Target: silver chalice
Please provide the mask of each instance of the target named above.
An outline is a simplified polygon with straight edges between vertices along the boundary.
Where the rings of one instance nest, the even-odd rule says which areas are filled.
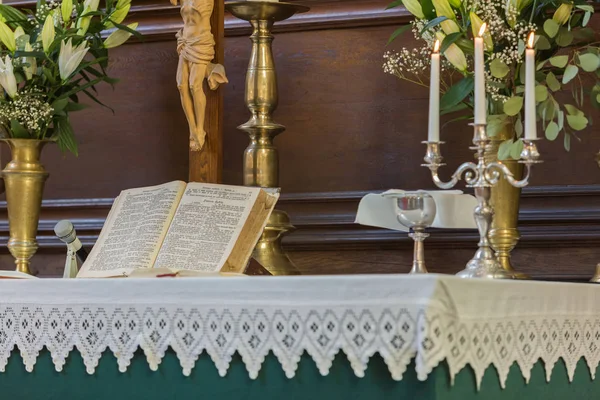
[[[430,235],[424,230],[432,225],[436,215],[436,206],[434,198],[429,194],[425,192],[406,192],[406,193],[394,195],[395,201],[396,214],[399,222],[410,230],[409,236],[414,240],[414,252],[412,269],[409,274],[421,274],[428,273],[425,263],[424,256],[424,240]]]

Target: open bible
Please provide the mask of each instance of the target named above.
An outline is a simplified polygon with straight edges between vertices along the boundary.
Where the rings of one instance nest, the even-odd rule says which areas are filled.
[[[96,243],[76,277],[151,276],[153,271],[165,271],[175,274],[189,275],[225,272],[230,273],[243,273],[247,265],[253,250],[280,195],[253,187],[244,187],[176,181],[157,186],[126,190],[117,197]]]

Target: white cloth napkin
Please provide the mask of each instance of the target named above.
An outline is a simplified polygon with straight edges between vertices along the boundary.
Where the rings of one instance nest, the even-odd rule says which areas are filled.
[[[445,190],[443,191],[424,191],[432,196],[436,204],[437,212],[432,227],[436,228],[457,229],[475,229],[476,226],[473,215],[473,211],[477,204],[476,198],[457,190]],[[371,226],[406,232],[409,230],[397,220],[394,195],[408,192],[407,191],[393,189],[380,194],[367,194],[361,201],[357,213],[355,222],[362,225]]]

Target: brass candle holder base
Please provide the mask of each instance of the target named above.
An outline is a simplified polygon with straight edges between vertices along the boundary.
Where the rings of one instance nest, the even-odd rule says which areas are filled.
[[[237,1],[225,3],[225,9],[237,18],[250,22],[253,28],[253,32],[250,38],[252,42],[252,50],[246,77],[245,102],[251,114],[250,120],[237,128],[247,133],[250,139],[250,144],[244,153],[244,185],[267,188],[279,188],[279,158],[277,149],[274,144],[274,138],[285,131],[285,126],[274,122],[272,116],[278,104],[278,95],[277,78],[272,49],[273,36],[271,32],[275,22],[286,20],[297,13],[307,12],[309,8],[301,5],[282,2],[254,1]],[[254,251],[254,258],[273,275],[285,275],[298,274],[298,270],[284,251],[281,245],[282,237],[295,229],[286,213],[279,210],[274,210]]]
[[[286,213],[280,210],[274,210],[270,217],[261,237],[258,242],[253,253],[253,258],[266,268],[272,275],[299,275],[298,269],[285,252],[282,247],[281,241],[284,236],[294,231],[295,229]]]

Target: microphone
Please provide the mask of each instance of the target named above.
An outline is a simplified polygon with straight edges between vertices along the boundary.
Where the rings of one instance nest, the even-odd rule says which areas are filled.
[[[70,248],[74,251],[77,257],[81,263],[85,262],[88,256],[88,252],[84,249],[81,242],[77,237],[75,229],[71,221],[67,220],[61,220],[55,225],[54,230],[56,236]]]

